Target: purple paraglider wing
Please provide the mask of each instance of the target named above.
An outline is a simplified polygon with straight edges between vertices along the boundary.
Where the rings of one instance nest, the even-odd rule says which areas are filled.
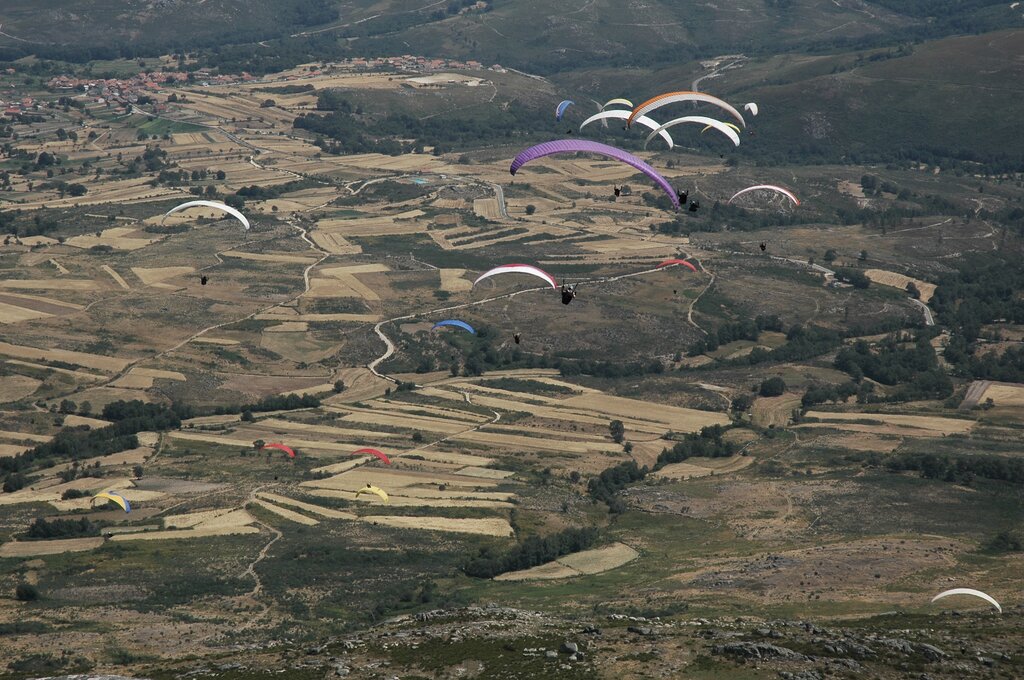
[[[635,168],[647,176],[663,189],[670,198],[676,210],[680,209],[679,199],[671,184],[652,167],[644,161],[623,150],[604,144],[587,140],[557,140],[539,144],[520,152],[511,163],[510,172],[513,176],[525,164],[542,157],[554,154],[563,153],[584,152],[597,154],[623,162]]]

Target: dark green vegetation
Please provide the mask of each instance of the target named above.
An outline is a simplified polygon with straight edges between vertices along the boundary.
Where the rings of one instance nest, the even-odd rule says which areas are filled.
[[[166,406],[134,400],[130,402],[120,401],[109,404],[103,409],[102,417],[115,423],[111,425],[95,429],[84,427],[63,428],[52,440],[15,456],[0,459],[0,471],[7,474],[4,484],[5,491],[14,491],[24,486],[27,482],[26,474],[39,467],[46,467],[61,462],[71,462],[86,458],[105,455],[138,447],[137,433],[144,431],[162,431],[178,427],[182,417],[191,417],[191,410],[179,405]]]
[[[463,566],[462,571],[469,576],[480,578],[490,578],[508,572],[526,569],[551,562],[562,556],[587,549],[594,545],[599,533],[596,528],[589,527],[580,529],[571,528],[544,537],[532,536],[507,551],[497,552],[491,547],[482,548],[479,554]]]

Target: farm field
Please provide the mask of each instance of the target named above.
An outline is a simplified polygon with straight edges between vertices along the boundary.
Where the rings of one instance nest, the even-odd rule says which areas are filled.
[[[1021,176],[1013,150],[967,153],[961,138],[992,134],[985,121],[943,142],[865,146],[879,113],[897,106],[930,136],[922,110],[948,111],[946,47],[971,63],[996,104],[1018,73],[1016,27],[985,33],[987,14],[948,10],[971,34],[943,40],[927,37],[943,22],[876,2],[800,10],[831,41],[777,55],[761,50],[666,64],[655,54],[621,60],[607,26],[654,45],[670,32],[673,49],[698,50],[685,35],[726,34],[758,13],[766,35],[787,15],[775,7],[689,7],[681,30],[665,2],[630,8],[629,23],[605,0],[543,11],[535,2],[420,6],[389,0],[337,8],[282,0],[279,27],[213,47],[172,43],[180,53],[78,63],[62,52],[0,63],[0,87],[16,94],[0,131],[0,445],[0,680],[91,674],[164,680],[200,675],[235,680],[284,672],[301,677],[543,678],[1012,677],[1022,676],[1020,440],[1024,387],[1018,372],[1024,334],[1018,312]],[[744,112],[740,147],[694,126],[672,126],[672,148],[616,121],[579,126],[613,95],[643,101],[668,83],[720,96]],[[544,156],[510,174],[510,162],[524,147],[557,138],[597,140],[628,150],[665,180],[590,152]],[[359,50],[465,49],[485,34],[519,46],[472,65],[438,57],[354,57]],[[605,46],[608,60],[543,70],[523,56],[541,50],[552,65],[570,58],[578,31]],[[952,587],[977,587],[1002,602],[999,614],[977,599],[930,600]],[[548,277],[480,275],[509,262],[540,267]],[[20,9],[0,24],[0,49],[19,42]],[[552,48],[546,26],[518,22],[526,5],[569,42]],[[215,12],[230,27],[231,3],[209,0],[179,12]],[[199,198],[238,207],[249,226],[217,207],[171,208]],[[784,184],[801,202],[764,189],[730,200],[744,186]],[[108,89],[147,68],[129,99]],[[89,2],[75,10],[85,24],[107,10]],[[884,48],[871,41],[898,27],[905,39]],[[551,112],[565,97],[575,102],[557,122]],[[331,21],[290,24],[324,10]]]

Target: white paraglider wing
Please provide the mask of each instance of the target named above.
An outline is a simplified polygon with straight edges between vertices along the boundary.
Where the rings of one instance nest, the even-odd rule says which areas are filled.
[[[250,224],[247,218],[241,212],[234,208],[220,202],[201,200],[196,201],[190,201],[179,205],[173,208],[163,216],[164,219],[174,213],[194,207],[206,207],[220,210],[227,213],[241,222],[247,231],[250,229]]]

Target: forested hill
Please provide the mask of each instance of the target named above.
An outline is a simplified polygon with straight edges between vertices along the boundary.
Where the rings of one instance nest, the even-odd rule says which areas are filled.
[[[457,0],[438,3],[406,0],[81,0],[6,0],[0,8],[0,58],[10,59],[29,54],[72,61],[141,56],[204,48],[213,52],[242,50],[235,60],[273,68],[284,62],[336,56],[415,53],[497,62],[532,72],[549,73],[596,65],[649,66],[732,52],[758,54],[835,48],[854,49],[1024,25],[1024,12],[1004,1],[976,0],[733,0],[727,3],[706,3],[695,0],[568,0],[558,3],[536,0]]]

